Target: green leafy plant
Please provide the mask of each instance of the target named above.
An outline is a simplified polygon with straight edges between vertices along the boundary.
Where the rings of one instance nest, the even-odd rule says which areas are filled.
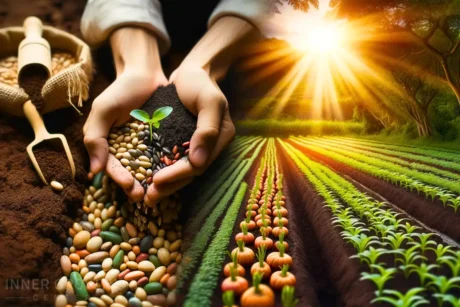
[[[376,273],[370,273],[364,272],[361,274],[362,276],[360,280],[370,280],[374,282],[377,288],[377,293],[376,291],[377,296],[381,296],[383,293],[385,283],[389,280],[393,278],[397,270],[396,268],[386,268],[380,265],[374,265],[371,265],[371,268],[377,269],[380,272]]]
[[[418,294],[424,291],[424,288],[412,288],[407,292],[403,294],[398,291],[392,290],[383,290],[384,295],[378,297],[373,300],[372,303],[377,302],[385,302],[393,306],[400,307],[415,307],[420,305],[430,303],[425,298]]]
[[[428,275],[431,280],[428,285],[431,288],[436,292],[442,294],[447,294],[451,289],[456,288],[460,288],[459,284],[460,282],[460,277],[447,278],[446,276],[442,276]],[[437,296],[438,306],[443,306],[442,303],[442,297]]]
[[[130,115],[136,119],[142,122],[149,124],[150,132],[150,139],[152,142],[153,132],[153,128],[154,126],[157,130],[160,126],[160,121],[164,119],[169,116],[172,112],[173,108],[169,106],[165,106],[167,107],[161,107],[154,111],[151,117],[149,115],[146,111],[138,109],[134,110],[130,112]]]
[[[298,304],[299,300],[295,298],[295,288],[291,286],[285,286],[282,288],[281,299],[281,300],[283,307],[293,307]]]
[[[456,307],[460,307],[460,298],[449,294],[440,294],[438,293],[433,295],[436,299],[442,303],[442,306],[446,306],[448,305],[443,303],[450,303],[451,306]]]

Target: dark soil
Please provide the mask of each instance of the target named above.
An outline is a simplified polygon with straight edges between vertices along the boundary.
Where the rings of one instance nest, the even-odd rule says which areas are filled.
[[[161,107],[170,106],[174,109],[168,117],[161,121],[160,129],[154,131],[165,138],[164,145],[170,149],[172,149],[175,145],[180,146],[185,142],[190,141],[193,134],[196,129],[197,122],[197,118],[184,107],[178,96],[175,85],[172,84],[165,87],[158,88],[143,106],[141,109],[145,111],[151,116],[155,110]]]
[[[389,201],[402,209],[412,216],[428,226],[445,234],[458,242],[460,242],[460,215],[454,213],[452,209],[448,208],[444,208],[441,202],[428,200],[424,196],[408,191],[403,188],[381,180],[370,175],[355,169],[345,164],[320,154],[310,149],[300,146],[295,143],[290,144],[298,148],[310,157],[322,162],[338,172],[344,173],[351,178],[355,180],[371,190],[381,195]]]
[[[38,176],[25,150],[26,146],[33,140],[33,133],[26,120],[22,119],[15,120],[0,118],[0,183],[0,261],[2,267],[0,278],[2,285],[20,282],[31,285],[17,288],[1,287],[2,306],[49,306],[53,304],[54,283],[62,275],[59,262],[66,236],[67,229],[71,226],[73,218],[80,207],[83,196],[86,173],[84,166],[87,165],[86,155],[82,148],[81,121],[77,121],[75,125],[65,128],[72,117],[72,113],[64,111],[49,115],[54,124],[50,128],[61,126],[57,131],[64,131],[72,151],[77,171],[75,179],[73,181],[66,157],[61,149],[50,146],[42,146],[35,151],[37,159],[46,178],[59,180],[65,187],[63,191],[57,193],[50,187],[44,185]],[[32,280],[38,281],[39,287],[32,288]]]
[[[360,281],[360,272],[367,270],[357,260],[348,258],[354,254],[353,248],[347,245],[331,222],[332,214],[324,205],[324,200],[317,193],[313,186],[306,179],[292,160],[280,146],[278,146],[278,155],[283,168],[290,171],[284,173],[285,179],[290,195],[295,195],[295,205],[303,208],[295,209],[296,216],[304,218],[296,223],[310,224],[315,239],[304,237],[304,245],[307,251],[307,267],[315,280],[317,296],[322,306],[370,306],[370,302],[374,297],[374,285],[368,281]],[[305,288],[299,284],[298,291],[303,292]]]
[[[41,94],[41,91],[46,82],[48,78],[48,73],[44,67],[40,65],[28,65],[22,69],[20,76],[19,83],[20,85],[29,96],[29,97],[39,112],[43,108],[44,100]]]

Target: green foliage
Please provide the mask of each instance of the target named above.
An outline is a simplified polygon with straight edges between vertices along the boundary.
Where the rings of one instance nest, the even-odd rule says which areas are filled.
[[[384,290],[384,295],[378,297],[371,302],[385,302],[393,306],[398,307],[415,307],[420,305],[430,303],[424,297],[418,294],[422,293],[425,290],[422,288],[413,288],[404,293],[404,294],[394,290]]]
[[[173,108],[169,106],[165,106],[167,107],[162,107],[155,110],[151,117],[150,117],[148,113],[143,110],[141,110],[137,109],[130,112],[130,115],[141,122],[148,123],[150,128],[150,140],[152,140],[153,134],[153,127],[157,128],[156,129],[160,128],[160,121],[164,119],[169,116],[172,112]]]
[[[384,287],[387,281],[393,278],[398,269],[394,268],[386,268],[380,265],[373,264],[372,263],[371,268],[376,269],[379,271],[376,273],[370,273],[364,272],[360,275],[362,275],[361,280],[371,280],[376,285],[377,289],[377,296],[379,296],[383,295]]]
[[[214,238],[205,253],[202,259],[200,268],[190,284],[190,288],[183,305],[187,307],[202,306],[207,306],[211,304],[211,298],[215,289],[225,257],[227,249],[236,219],[241,205],[247,190],[247,184],[242,181],[239,186],[238,190],[223,220],[219,229],[215,235]],[[205,233],[210,235],[212,233],[206,232]],[[199,232],[198,236],[203,233]],[[201,259],[196,259],[197,261]]]
[[[281,298],[282,306],[285,307],[293,307],[297,305],[299,301],[295,296],[295,287],[289,286],[284,286],[282,289]]]
[[[362,134],[364,127],[363,123],[347,121],[325,121],[303,120],[281,120],[267,119],[265,120],[245,120],[236,122],[237,131],[239,135],[251,135],[274,136],[281,137],[293,135],[341,135]]]

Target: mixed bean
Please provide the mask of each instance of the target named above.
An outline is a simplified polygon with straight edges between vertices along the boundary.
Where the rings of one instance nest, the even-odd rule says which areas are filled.
[[[177,267],[181,263],[182,227],[168,212],[173,204],[173,209],[180,207],[176,195],[162,201],[156,209],[156,216],[142,217],[144,228],[136,227],[135,220],[141,218],[136,213],[138,209],[135,204],[127,202],[119,203],[116,199],[116,185],[101,173],[96,175],[91,186],[86,190],[83,206],[76,221],[69,230],[69,236],[61,258],[61,267],[64,275],[57,284],[56,307],[63,307],[69,305],[94,307],[99,306],[119,307],[124,306],[173,306],[176,300]]]

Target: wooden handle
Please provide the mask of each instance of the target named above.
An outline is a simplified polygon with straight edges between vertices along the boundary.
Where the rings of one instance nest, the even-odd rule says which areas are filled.
[[[40,19],[36,17],[32,16],[27,18],[26,18],[23,24],[25,34],[26,38],[30,39],[31,38],[35,38],[42,39],[43,25]]]
[[[36,108],[34,104],[29,100],[23,106],[23,110],[33,129],[35,134],[35,139],[38,140],[42,140],[46,138],[49,134],[46,129],[44,122]]]
[[[31,16],[25,19],[23,25],[25,34],[25,38],[21,42],[18,49],[18,64],[19,80],[21,80],[22,72],[23,68],[29,65],[41,65],[46,68],[49,76],[51,76],[51,49],[47,39],[42,38],[43,30],[42,22],[36,17]]]

